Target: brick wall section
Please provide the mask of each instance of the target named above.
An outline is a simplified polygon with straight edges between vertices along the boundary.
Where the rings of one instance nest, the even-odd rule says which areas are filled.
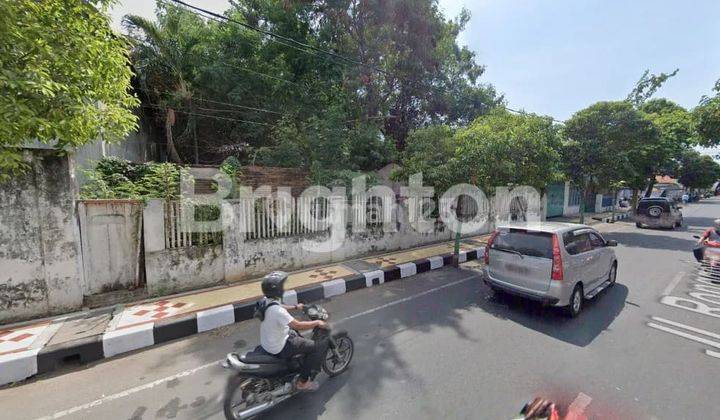
[[[299,168],[266,167],[260,166],[244,166],[241,171],[240,184],[243,186],[248,186],[254,189],[264,185],[275,187],[290,187],[293,196],[299,196],[303,190],[310,186],[310,182],[308,181],[309,171],[305,169]],[[196,194],[208,194],[213,192],[213,181],[209,180],[197,179],[195,185],[195,190]]]

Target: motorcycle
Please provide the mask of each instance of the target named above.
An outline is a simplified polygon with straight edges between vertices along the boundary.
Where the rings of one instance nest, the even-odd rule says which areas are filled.
[[[720,281],[720,242],[716,241],[707,241],[702,245],[700,245],[693,250],[694,255],[697,261],[701,263],[701,269],[704,275],[714,280]],[[694,238],[699,239],[702,237],[695,235]]]
[[[226,386],[223,405],[225,417],[232,420],[247,419],[257,416],[300,392],[295,387],[303,355],[298,355],[288,360],[281,359],[266,352],[259,346],[254,350],[241,355],[230,352],[222,363],[222,367],[234,371]],[[333,334],[330,328],[315,328],[312,333],[312,339],[317,342],[323,340],[327,340],[327,349],[321,367],[328,376],[333,377],[341,374],[348,368],[354,352],[354,345],[352,340],[344,330]],[[319,305],[308,305],[302,310],[308,319],[327,321],[329,313]],[[320,372],[313,372],[312,379]]]

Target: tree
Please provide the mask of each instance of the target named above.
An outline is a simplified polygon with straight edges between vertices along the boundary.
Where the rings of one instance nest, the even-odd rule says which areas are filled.
[[[48,0],[39,2],[32,0],[0,1],[0,114],[3,122],[0,126],[0,179],[25,168],[19,148],[28,141],[37,140],[63,150],[67,150],[101,138],[106,141],[117,141],[136,127],[136,116],[131,112],[138,102],[129,92],[131,73],[127,53],[127,43],[110,29],[107,11],[110,0],[79,1]]]
[[[651,74],[646,70],[636,84],[634,88],[625,100],[630,102],[636,107],[640,107],[645,102],[652,97],[657,90],[669,79],[675,76],[679,71],[679,69],[675,69],[674,71],[668,74],[664,73],[660,73],[659,75]]]
[[[658,130],[658,135],[653,142],[644,142],[642,149],[637,150],[633,155],[633,163],[636,168],[637,179],[629,184],[634,187],[646,187],[646,196],[651,193],[656,175],[671,173],[682,153],[697,141],[695,126],[692,114],[680,106],[666,99],[652,99],[642,104],[639,108]]]
[[[479,117],[466,128],[457,130],[455,152],[449,164],[449,173],[453,175],[455,182],[468,182],[473,179],[487,193],[491,193],[496,186],[525,185],[542,190],[549,184],[561,180],[559,151],[561,143],[557,127],[550,118],[529,114],[513,114],[504,109],[497,109],[484,116]]]
[[[378,169],[394,154],[389,145],[402,150],[411,131],[433,124],[464,125],[503,102],[492,86],[479,82],[485,68],[475,62],[474,52],[457,45],[457,38],[470,16],[465,12],[452,21],[444,18],[435,0],[367,0],[312,1],[235,0],[224,14],[236,23],[202,19],[186,9],[159,4],[156,24],[139,20],[127,26],[135,42],[133,52],[140,87],[153,93],[140,92],[145,114],[160,133],[166,132],[166,110],[173,110],[177,120],[172,130],[184,133],[172,138],[181,159],[188,162],[193,156],[185,146],[184,132],[197,139],[201,163],[218,163],[231,154],[246,162],[286,165],[310,166],[320,158],[319,165],[351,166],[353,170]],[[282,36],[285,40],[243,27],[238,22]],[[319,142],[320,152],[311,147],[310,142]],[[339,151],[336,157],[324,159],[333,150]],[[176,89],[180,79],[187,89]],[[287,39],[311,46],[306,48]]]
[[[160,23],[155,23],[143,17],[135,15],[126,15],[123,19],[123,24],[128,30],[133,43],[133,64],[139,70],[138,79],[141,89],[142,97],[147,99],[146,106],[150,108],[150,114],[160,113],[166,139],[166,150],[169,160],[179,163],[183,161],[177,150],[176,141],[193,136],[193,151],[195,163],[199,161],[197,141],[195,130],[198,111],[194,103],[193,80],[197,70],[198,61],[193,58],[203,37],[204,22],[197,16],[173,6],[168,6],[158,3],[156,14]],[[176,140],[173,135],[173,127],[184,114],[185,130]],[[176,110],[183,114],[178,116]]]
[[[628,101],[616,101],[614,102],[599,102],[574,114],[565,124],[564,132],[566,139],[563,149],[563,160],[568,177],[581,188],[581,220],[584,219],[584,200],[587,189],[593,184],[605,189],[629,180],[633,184],[644,177],[647,153],[646,147],[656,144],[659,134],[652,122]]]
[[[693,111],[697,127],[699,138],[698,144],[705,147],[712,147],[720,145],[720,80],[718,80],[713,89],[715,96],[705,96],[701,99],[700,103]]]
[[[409,134],[405,148],[400,154],[401,169],[393,174],[393,178],[402,182],[408,182],[409,177],[418,173],[422,174],[424,184],[433,186],[437,189],[445,189],[454,183],[449,174],[448,162],[455,153],[456,142],[454,138],[455,130],[446,125],[436,125],[417,129]]]
[[[699,189],[710,188],[716,181],[720,180],[720,164],[714,161],[711,156],[701,154],[694,150],[691,149],[684,151],[680,159],[679,172],[679,182],[689,189]]]

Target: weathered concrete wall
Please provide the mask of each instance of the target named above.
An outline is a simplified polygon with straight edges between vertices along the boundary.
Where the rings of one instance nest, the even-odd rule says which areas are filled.
[[[74,183],[71,159],[61,156],[50,150],[26,149],[23,156],[31,167],[29,171],[0,185],[0,322],[64,312],[79,309],[82,304],[82,278],[79,253],[79,241],[74,206]]]
[[[86,181],[83,171],[94,167],[95,163],[104,157],[113,156],[135,162],[146,162],[157,154],[152,149],[153,143],[149,142],[147,133],[141,129],[141,130],[130,133],[123,139],[115,143],[107,143],[100,140],[86,144],[80,147],[74,152],[75,174],[79,185],[83,185]]]
[[[155,295],[162,295],[209,286],[222,282],[224,278],[224,258],[222,245],[212,246],[192,246],[145,253],[145,264],[148,293]]]

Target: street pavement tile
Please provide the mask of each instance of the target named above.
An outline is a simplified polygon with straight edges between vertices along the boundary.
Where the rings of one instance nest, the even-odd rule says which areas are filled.
[[[370,258],[363,260],[369,263],[378,265],[383,268],[432,256],[444,254],[450,252],[446,243],[429,247],[416,249],[410,251],[391,253]]]
[[[10,329],[0,330],[0,354],[12,353],[30,348],[34,342],[51,323],[43,323],[41,324],[36,324]]]
[[[181,297],[177,299],[165,300],[138,305],[125,308],[120,316],[115,328],[125,328],[131,326],[155,321],[161,319],[180,314],[182,309],[193,307],[194,303],[180,301],[187,297]]]

